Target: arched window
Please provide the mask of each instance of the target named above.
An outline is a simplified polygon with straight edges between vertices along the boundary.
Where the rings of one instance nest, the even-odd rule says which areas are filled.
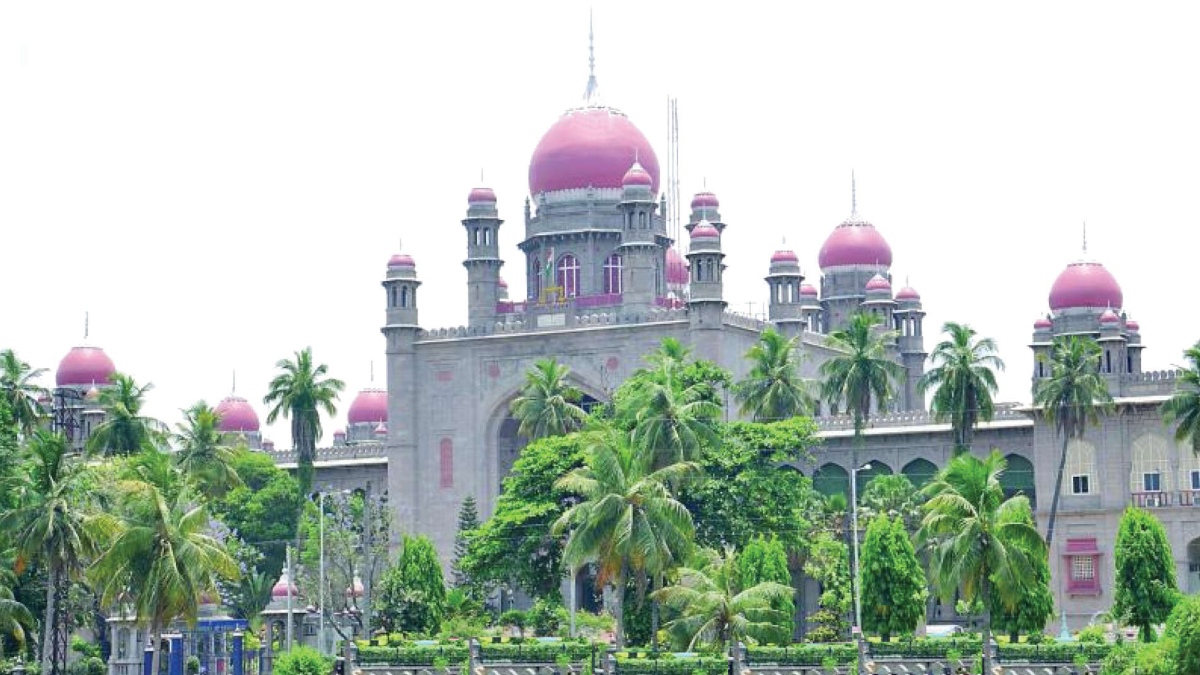
[[[1171,490],[1167,442],[1160,436],[1149,434],[1136,440],[1133,445],[1130,485],[1131,493],[1165,493]]]
[[[491,232],[490,228],[484,227],[484,245],[492,245]]]
[[[621,279],[623,262],[621,255],[614,253],[606,259],[603,267],[604,281],[603,287],[606,294],[618,294],[622,293],[622,284]]]
[[[1066,469],[1065,473],[1069,482],[1069,494],[1076,495],[1085,495],[1094,493],[1097,488],[1095,476],[1096,471],[1094,446],[1088,442],[1076,439],[1071,441],[1067,448]]]
[[[579,291],[580,269],[577,258],[571,254],[565,254],[559,260],[557,266],[557,285],[561,288],[565,297],[576,297]]]
[[[937,472],[937,467],[931,462],[921,458],[911,461],[902,468],[901,473],[911,481],[915,487],[922,488],[932,480]]]
[[[439,452],[440,476],[440,487],[444,489],[453,487],[453,443],[451,439],[447,438],[443,438],[440,442]]]
[[[406,286],[401,288],[400,293],[400,301],[399,306],[402,308],[406,308],[408,305],[408,289]]]

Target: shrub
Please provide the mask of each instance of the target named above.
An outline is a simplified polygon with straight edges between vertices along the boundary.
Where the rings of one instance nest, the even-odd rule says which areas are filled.
[[[332,669],[333,660],[323,656],[315,649],[305,646],[296,647],[280,656],[275,662],[273,671],[275,675],[329,675]]]
[[[538,599],[526,614],[528,623],[536,635],[545,636],[555,636],[559,630],[566,612],[561,604],[542,599]]]
[[[1166,630],[1167,635],[1176,641],[1177,655],[1177,665],[1179,673],[1200,673],[1200,595],[1192,595],[1182,598],[1177,604],[1168,618]]]
[[[106,675],[107,671],[107,667],[104,661],[98,656],[87,656],[69,666],[68,671],[70,675]],[[27,675],[29,672],[29,664],[25,664]]]
[[[1102,644],[1107,642],[1106,637],[1106,632],[1104,627],[1100,625],[1092,624],[1080,630],[1077,637],[1079,643],[1097,643]]]

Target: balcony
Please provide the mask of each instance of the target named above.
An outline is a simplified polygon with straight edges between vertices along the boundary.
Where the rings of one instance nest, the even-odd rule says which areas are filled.
[[[1169,507],[1174,505],[1173,493],[1169,492],[1155,491],[1151,492],[1133,492],[1132,497],[1134,505],[1141,508],[1162,508]]]

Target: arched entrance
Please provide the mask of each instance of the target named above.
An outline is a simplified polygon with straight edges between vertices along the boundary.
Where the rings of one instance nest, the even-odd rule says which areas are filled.
[[[813,486],[816,491],[824,496],[829,497],[840,494],[849,499],[849,476],[847,471],[837,464],[827,463],[818,468],[813,475]]]
[[[1189,594],[1200,593],[1200,538],[1195,538],[1187,545],[1188,565],[1188,573],[1186,585]]]
[[[931,462],[921,458],[911,461],[902,468],[901,473],[908,478],[916,488],[920,489],[930,482],[937,473],[937,467]]]
[[[1019,494],[1023,494],[1028,498],[1031,508],[1036,510],[1036,495],[1034,469],[1032,463],[1022,456],[1015,454],[1004,456],[1007,464],[1005,471],[1000,477],[1000,483],[1006,498]]]
[[[511,399],[504,404],[504,416],[499,426],[497,441],[497,455],[496,460],[498,481],[502,480],[511,473],[513,467],[523,448],[529,443],[529,439],[519,435],[520,422],[511,414]],[[590,412],[593,407],[600,405],[600,401],[584,392],[580,405],[585,411]]]
[[[890,466],[878,460],[872,460],[868,463],[867,468],[861,470],[856,473],[856,488],[860,504],[867,485],[873,479],[878,476],[892,475],[893,472]]]

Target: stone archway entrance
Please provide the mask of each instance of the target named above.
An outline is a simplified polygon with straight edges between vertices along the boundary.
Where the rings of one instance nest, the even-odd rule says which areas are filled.
[[[511,413],[508,407],[511,402],[505,404],[505,416],[499,426],[497,444],[497,477],[500,482],[511,473],[513,466],[523,449],[530,441],[518,434],[519,422]],[[581,406],[585,411],[589,411],[601,402],[585,393],[581,402]]]
[[[1188,565],[1188,573],[1186,585],[1187,591],[1190,594],[1200,593],[1200,538],[1195,538],[1187,545]]]

